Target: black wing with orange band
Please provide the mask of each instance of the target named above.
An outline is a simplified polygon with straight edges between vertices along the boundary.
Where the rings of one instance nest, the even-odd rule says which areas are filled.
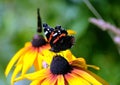
[[[73,36],[69,36],[66,30],[65,30],[60,26],[56,26],[54,29],[50,27],[46,24],[43,24],[44,29],[44,33],[47,39],[50,44],[51,48],[50,50],[56,52],[63,51],[67,49],[71,48],[74,43],[75,40]]]

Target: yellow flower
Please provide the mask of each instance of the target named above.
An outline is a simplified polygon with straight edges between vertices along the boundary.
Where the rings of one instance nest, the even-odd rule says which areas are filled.
[[[59,55],[56,55],[53,59],[51,63],[50,68],[48,68],[32,73],[30,73],[23,76],[25,77],[19,77],[15,79],[15,81],[22,80],[24,78],[26,78],[32,81],[30,84],[31,85],[109,85],[109,84],[98,76],[91,72],[92,71],[87,70],[87,67],[92,67],[96,69],[100,69],[98,67],[91,65],[87,65],[84,59],[82,58],[78,58],[70,62],[69,62],[63,57]]]
[[[43,55],[45,54],[41,51],[50,49],[50,45],[47,43],[43,37],[44,36],[37,35],[36,34],[31,42],[27,42],[24,47],[17,52],[12,58],[8,64],[5,71],[5,73],[6,77],[9,73],[14,64],[15,64],[15,68],[12,75],[11,82],[12,84],[15,77],[16,79],[16,75],[21,71],[23,72],[21,73],[23,76],[34,63],[35,68],[37,69],[41,69],[42,67],[40,63],[42,62],[41,57],[45,56]],[[49,53],[48,51],[47,53]]]

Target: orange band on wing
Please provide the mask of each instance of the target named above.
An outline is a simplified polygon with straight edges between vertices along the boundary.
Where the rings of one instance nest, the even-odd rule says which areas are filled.
[[[60,38],[64,36],[66,36],[66,34],[62,33],[64,34],[62,34],[56,38],[53,42],[54,43],[56,43],[59,39]]]
[[[52,38],[54,32],[52,32],[48,40],[48,42],[50,42]]]

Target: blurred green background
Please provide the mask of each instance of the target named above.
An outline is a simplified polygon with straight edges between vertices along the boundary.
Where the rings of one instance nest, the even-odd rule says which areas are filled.
[[[116,46],[111,38],[107,32],[103,31],[96,26],[90,23],[89,23],[88,19],[91,17],[95,17],[83,1],[84,0],[0,0],[0,85],[9,85],[9,80],[11,79],[6,79],[4,75],[4,71],[7,64],[12,57],[18,50],[24,46],[25,42],[30,41],[35,33],[36,33],[37,23],[36,12],[37,8],[40,8],[41,15],[43,23],[45,22],[49,24],[51,27],[55,27],[56,25],[60,25],[66,29],[72,29],[74,30],[78,33],[75,35],[76,41],[75,45],[71,48],[71,50],[75,56],[80,57],[84,57],[86,60],[88,64],[93,64],[98,66],[102,69],[98,71],[94,70],[92,71],[94,72],[100,76],[112,85],[120,85],[120,73],[119,75],[120,69],[120,57]],[[105,21],[107,21],[119,27],[120,27],[120,1],[118,0],[89,0],[95,8],[98,11]],[[28,85],[20,82],[15,85]]]

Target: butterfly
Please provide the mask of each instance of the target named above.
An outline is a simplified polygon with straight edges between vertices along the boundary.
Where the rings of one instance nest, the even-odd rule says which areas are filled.
[[[47,39],[48,43],[50,43],[51,49],[50,50],[54,52],[56,52],[63,51],[72,47],[74,43],[75,39],[73,36],[68,35],[68,32],[60,26],[57,26],[54,28],[49,27],[48,24],[43,24],[44,29],[44,33]]]

